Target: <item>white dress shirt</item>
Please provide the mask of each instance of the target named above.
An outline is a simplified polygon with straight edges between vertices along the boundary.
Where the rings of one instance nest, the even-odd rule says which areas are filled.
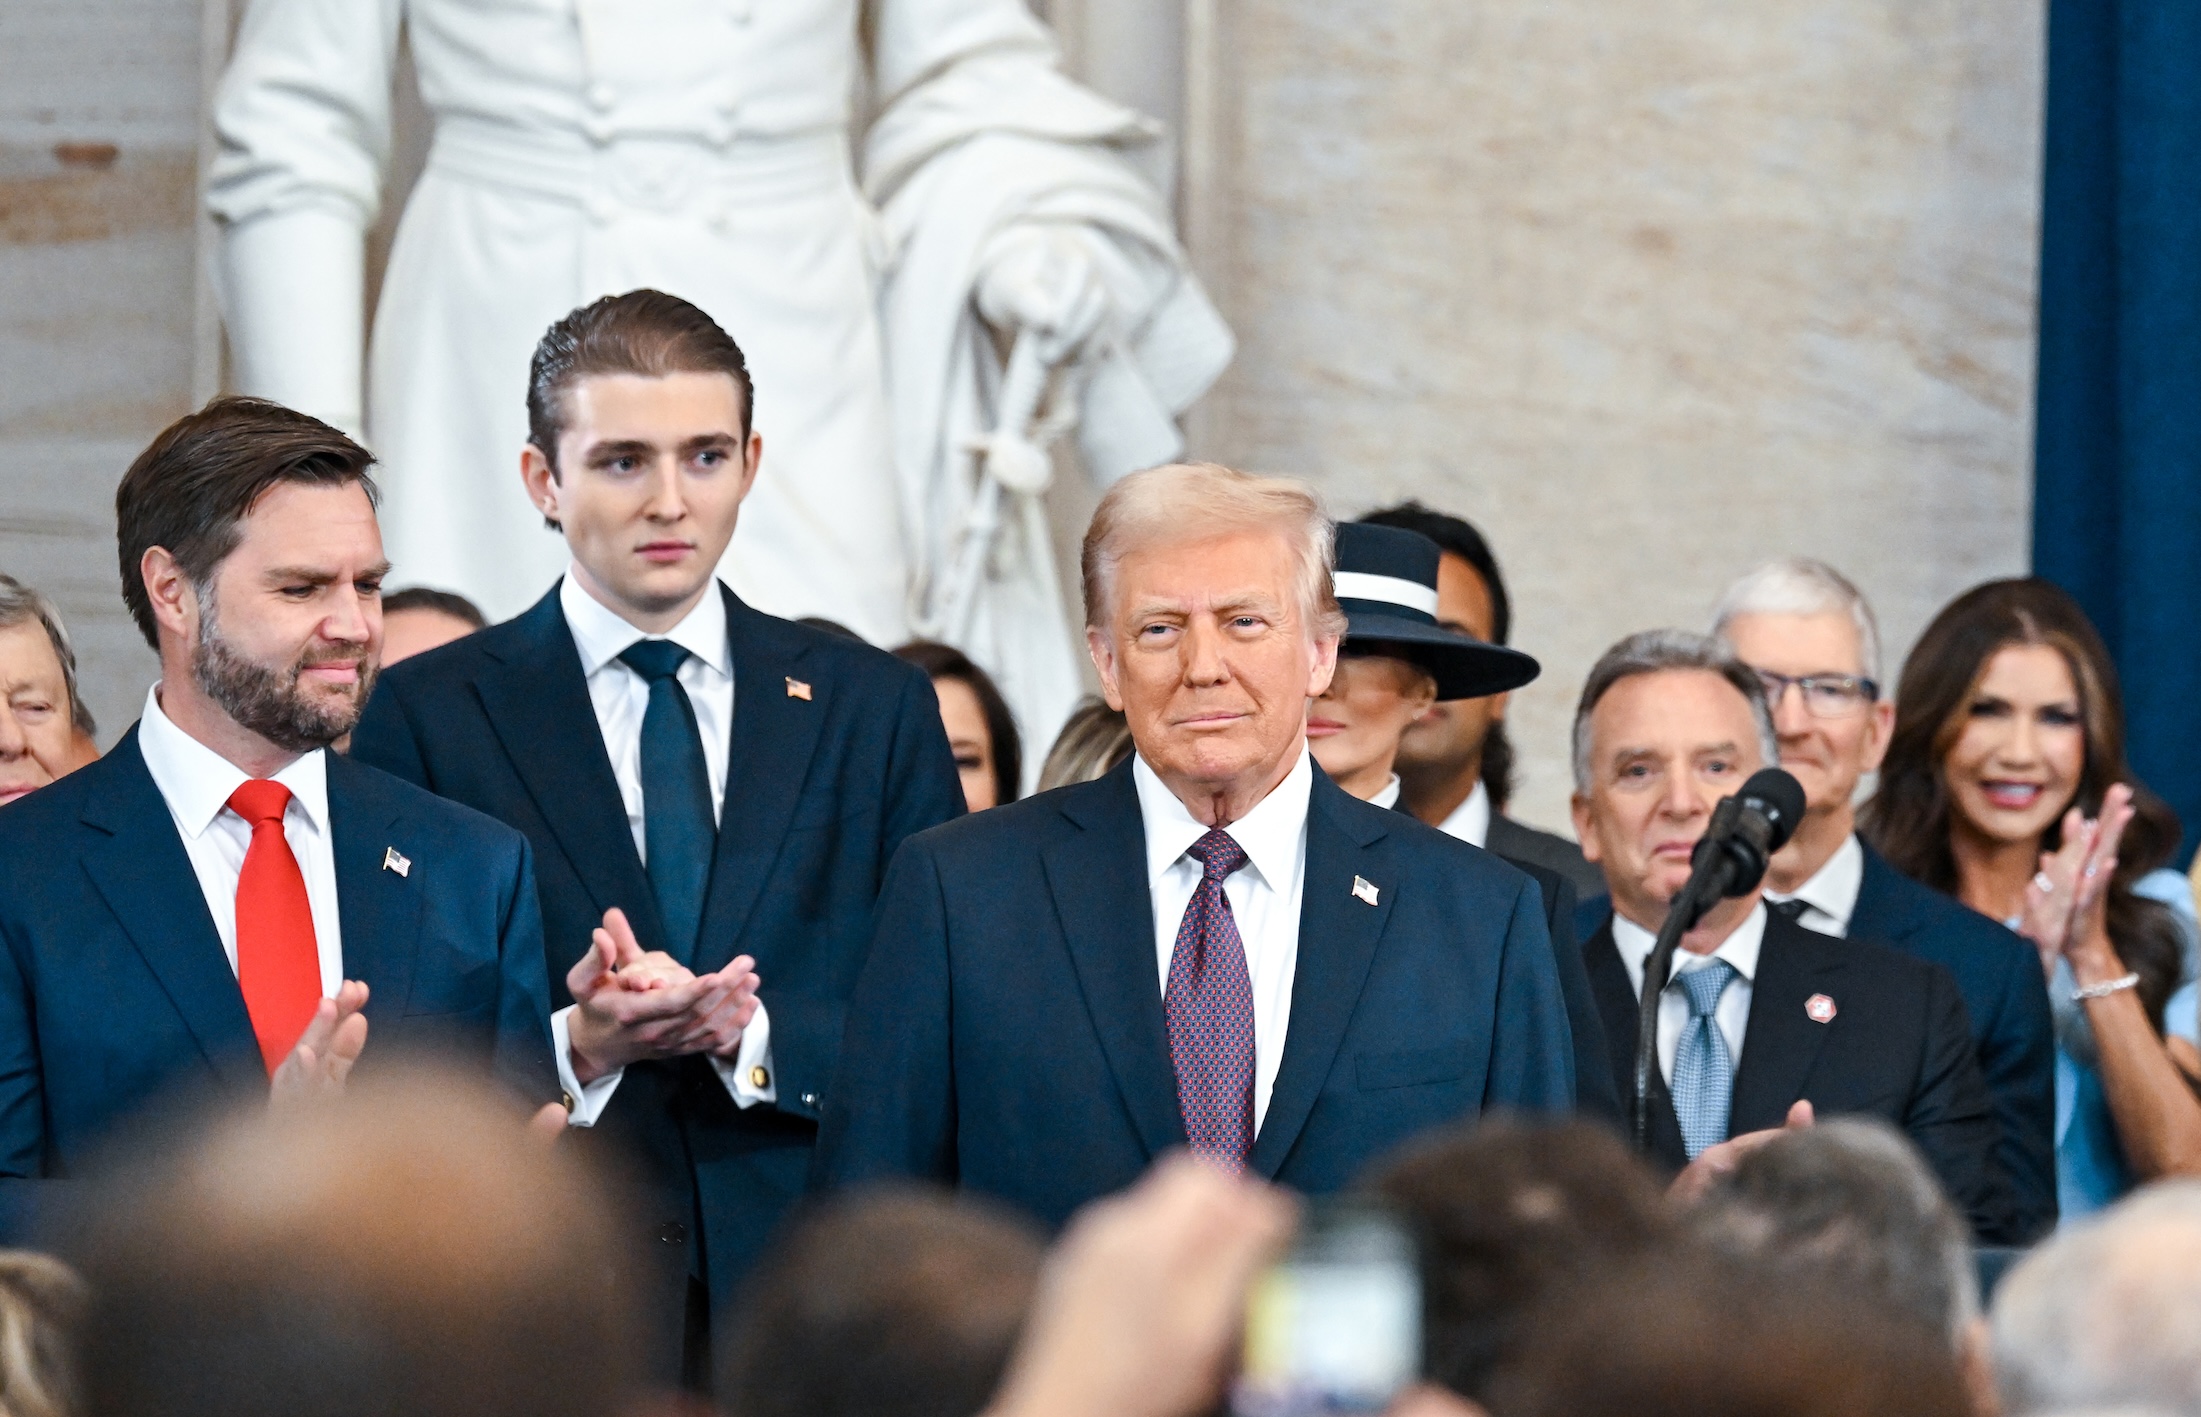
[[[228,797],[251,776],[176,726],[160,708],[158,683],[149,692],[137,735],[142,758],[176,825],[231,968],[237,967],[236,894],[243,864],[251,841],[251,825],[227,806]],[[304,754],[271,778],[292,792],[283,820],[284,834],[303,876],[314,924],[323,997],[334,997],[344,980],[340,919],[323,750]]]
[[[1254,1125],[1257,1133],[1268,1107],[1282,1056],[1289,1020],[1299,938],[1306,852],[1306,828],[1312,782],[1311,758],[1303,748],[1298,761],[1278,786],[1226,831],[1249,856],[1249,864],[1225,878],[1224,891],[1246,952],[1255,1016]],[[1207,830],[1141,758],[1135,758],[1133,771],[1143,823],[1159,972],[1165,995],[1177,934],[1204,871],[1186,852]]]
[[[635,643],[655,637],[672,641],[691,653],[676,674],[691,703],[702,742],[715,820],[721,819],[727,776],[735,689],[724,602],[715,580],[692,611],[663,636],[648,635],[590,596],[571,567],[560,586],[560,605],[577,648],[590,697],[638,853],[646,865],[646,836],[639,742],[649,697],[648,681],[617,657]],[[712,1065],[739,1107],[777,1101],[769,1048],[770,1020],[761,1001],[733,1060],[712,1057]],[[574,1125],[594,1125],[624,1075],[622,1070],[610,1071],[583,1086],[575,1076],[570,1055],[570,1006],[552,1015],[553,1045],[562,1087],[573,1102],[569,1120]],[[765,1085],[755,1085],[751,1073],[761,1067]]]
[[[1765,892],[1767,900],[1799,899],[1805,904],[1798,923],[1826,935],[1845,938],[1862,886],[1865,854],[1859,839],[1853,833],[1816,873],[1792,893]]]
[[[1399,776],[1393,773],[1385,784],[1370,800],[1371,804],[1387,810],[1396,809],[1402,790],[1402,782]]]
[[[1738,1068],[1742,1062],[1749,1011],[1768,913],[1762,901],[1710,956],[1677,949],[1670,978],[1660,998],[1657,1044],[1661,1074],[1670,1083],[1679,1040],[1689,1018],[1689,1003],[1678,976],[1706,966],[1713,959],[1724,960],[1736,970],[1714,1011],[1714,1019]],[[1612,923],[1615,944],[1628,974],[1633,994],[1640,999],[1645,964],[1655,943],[1655,934],[1616,914]]]
[[[1477,847],[1486,847],[1492,813],[1489,795],[1483,782],[1478,780],[1467,798],[1440,824],[1439,829],[1448,835]]]

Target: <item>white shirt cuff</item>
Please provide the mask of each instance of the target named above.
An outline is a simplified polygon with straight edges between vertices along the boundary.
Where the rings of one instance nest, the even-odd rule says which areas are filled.
[[[552,1043],[560,1085],[569,1101],[568,1126],[589,1127],[595,1124],[623,1077],[623,1068],[608,1071],[587,1084],[578,1082],[571,1058],[569,1018],[575,1006],[569,1006],[554,1013],[551,1018]]]
[[[767,1010],[760,1001],[754,1017],[744,1030],[736,1056],[731,1059],[712,1056],[712,1065],[738,1108],[746,1109],[759,1104],[776,1104],[777,1090],[770,1049],[770,1028]]]

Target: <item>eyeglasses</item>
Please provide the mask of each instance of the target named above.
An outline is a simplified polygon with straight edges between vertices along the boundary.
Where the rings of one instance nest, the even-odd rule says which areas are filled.
[[[1861,713],[1878,698],[1879,686],[1870,678],[1847,675],[1788,676],[1760,669],[1755,671],[1764,686],[1769,706],[1777,709],[1789,687],[1793,686],[1801,691],[1805,707],[1812,716],[1823,718],[1844,718]]]

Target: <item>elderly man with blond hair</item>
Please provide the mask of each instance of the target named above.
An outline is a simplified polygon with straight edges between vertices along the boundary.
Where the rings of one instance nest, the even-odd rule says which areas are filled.
[[[1497,1110],[1567,1110],[1574,1100],[1571,1043],[1536,884],[1493,856],[1343,792],[1311,760],[1303,733],[1308,701],[1328,685],[1344,624],[1331,585],[1332,525],[1304,488],[1208,465],[1155,468],[1118,482],[1098,507],[1082,554],[1088,646],[1110,704],[1126,712],[1136,752],[1106,776],[917,834],[897,854],[881,898],[873,948],[850,1005],[842,1068],[826,1114],[817,1166],[829,1185],[903,1175],[961,1184],[1060,1224],[1081,1203],[1129,1184],[1159,1155],[1178,1147],[1312,1194],[1339,1190],[1371,1159],[1423,1129]]]

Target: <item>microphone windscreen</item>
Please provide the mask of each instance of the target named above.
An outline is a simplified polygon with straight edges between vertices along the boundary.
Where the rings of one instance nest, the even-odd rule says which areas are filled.
[[[1768,767],[1757,772],[1747,781],[1739,794],[1746,804],[1755,804],[1762,810],[1772,829],[1767,848],[1776,852],[1790,839],[1806,811],[1806,796],[1801,784],[1793,775],[1778,767]]]

